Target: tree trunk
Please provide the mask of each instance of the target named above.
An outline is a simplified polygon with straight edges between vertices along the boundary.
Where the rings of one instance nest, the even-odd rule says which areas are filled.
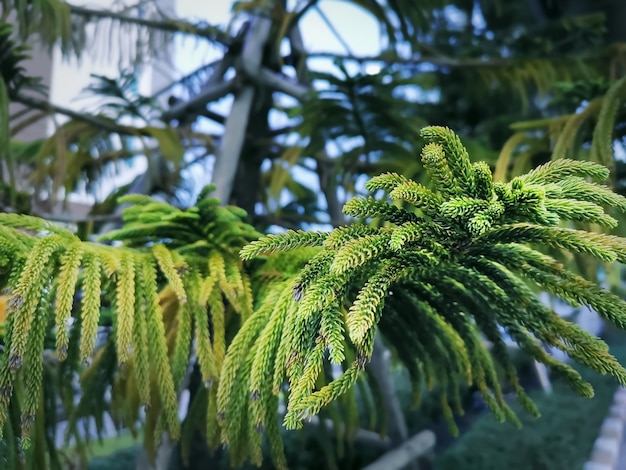
[[[246,132],[253,108],[256,92],[254,85],[245,85],[236,95],[233,105],[225,124],[224,134],[215,165],[212,180],[217,187],[214,195],[220,199],[223,204],[228,204],[231,198],[235,179],[246,140]],[[268,39],[271,27],[271,19],[261,14],[257,14],[252,20],[252,25],[246,36],[241,58],[241,65],[246,73],[252,73],[260,69],[264,46]],[[157,452],[155,466],[151,465],[145,455],[139,454],[136,465],[136,470],[169,470],[176,444],[165,434]]]
[[[214,195],[225,204],[229,203],[241,154],[246,138],[246,131],[255,97],[255,89],[253,85],[245,85],[236,96],[230,113],[226,121],[223,139],[217,157],[213,173],[212,181],[217,187]],[[259,73],[264,47],[268,39],[272,23],[271,18],[258,14],[253,18],[251,27],[247,34],[241,58],[241,64],[243,71],[247,74]]]
[[[240,156],[235,178],[235,183],[230,198],[231,203],[245,209],[251,217],[255,215],[255,207],[262,196],[261,165],[270,152],[270,142],[268,117],[273,101],[271,92],[267,90],[256,95],[257,97],[246,132],[246,140]]]
[[[394,447],[400,445],[401,448],[415,449],[411,441],[407,441],[409,436],[408,429],[401,405],[391,379],[391,373],[389,353],[383,343],[379,332],[375,336],[374,348],[371,361],[369,367],[379,387],[383,402],[383,407],[387,416],[390,439]],[[418,464],[412,461],[415,459],[410,459],[403,465],[394,468],[402,468],[407,464],[411,470],[418,470]],[[393,468],[382,466],[381,469],[391,470]]]
[[[393,445],[397,445],[408,438],[408,430],[401,407],[392,383],[388,352],[381,339],[379,333],[377,333],[374,344],[374,350],[369,368],[378,383],[383,401],[383,405],[388,419],[389,427],[389,435]]]

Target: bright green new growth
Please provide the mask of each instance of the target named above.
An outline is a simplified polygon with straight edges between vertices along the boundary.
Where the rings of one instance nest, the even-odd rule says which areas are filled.
[[[137,420],[140,405],[147,409],[145,437],[148,448],[153,447],[165,429],[177,440],[182,430],[178,417],[178,391],[192,355],[197,358],[202,376],[212,395],[214,408],[218,381],[226,347],[226,320],[234,314],[244,320],[252,314],[252,293],[249,278],[238,255],[242,246],[260,235],[243,220],[247,215],[235,207],[220,207],[219,201],[208,196],[212,188],[208,186],[200,195],[195,206],[182,210],[141,195],[126,196],[121,202],[133,203],[124,213],[124,227],[102,238],[108,240],[123,241],[123,247],[81,241],[70,231],[36,218],[0,213],[0,285],[9,289],[8,314],[2,339],[4,353],[0,357],[0,431],[18,435],[24,448],[30,445],[31,428],[35,421],[42,419],[40,404],[44,401],[43,366],[44,343],[51,337],[56,348],[56,357],[70,373],[81,372],[82,364],[90,363],[81,375],[82,391],[81,402],[74,409],[66,409],[73,427],[93,401],[105,404],[100,398],[109,386],[113,391],[113,410],[131,427]],[[112,323],[113,333],[108,336],[105,347],[94,351],[100,326]],[[202,419],[202,425],[209,435],[219,436],[215,411],[210,419]],[[11,416],[17,416],[22,428],[14,431]],[[187,419],[185,427],[192,430],[200,424]],[[190,349],[193,338],[196,343],[195,351]],[[103,313],[108,310],[111,314],[108,320]],[[122,396],[127,404],[116,402]],[[109,367],[109,361],[118,366]]]
[[[81,241],[70,231],[31,217],[0,213],[0,285],[10,289],[0,366],[0,428],[9,442],[28,444],[33,425],[47,419],[41,408],[47,370],[41,363],[45,348],[53,347],[68,384],[75,373],[81,373],[81,402],[69,410],[71,430],[80,418],[111,410],[129,427],[138,421],[140,405],[147,407],[144,443],[152,455],[163,430],[182,440],[182,458],[188,458],[192,434],[199,430],[212,448],[227,444],[231,464],[261,463],[265,438],[276,468],[287,467],[277,421],[286,396],[284,423],[294,429],[326,407],[349,428],[357,421],[354,387],[373,354],[375,335],[380,332],[411,375],[416,401],[426,388],[437,393],[454,432],[453,412],[461,413],[459,384],[474,384],[499,420],[518,420],[505,402],[496,370],[499,364],[527,411],[539,413],[520,385],[504,340],[504,331],[533,357],[566,379],[584,397],[594,393],[575,370],[547,353],[543,345],[553,346],[600,373],[610,373],[626,386],[626,372],[609,353],[606,344],[556,315],[535,297],[537,287],[576,305],[585,304],[622,329],[626,329],[626,302],[566,269],[559,261],[533,248],[539,246],[591,256],[608,263],[626,261],[626,240],[615,236],[572,229],[566,221],[616,225],[603,206],[626,210],[626,200],[595,181],[609,177],[606,168],[590,162],[556,160],[506,183],[494,183],[488,165],[471,162],[458,137],[446,128],[430,127],[421,132],[428,143],[421,156],[430,181],[429,187],[392,173],[371,178],[366,187],[374,195],[349,201],[343,210],[357,219],[377,219],[377,224],[356,223],[327,233],[295,231],[262,237],[244,222],[245,213],[235,207],[223,207],[204,190],[194,207],[184,211],[144,196],[128,195],[123,228],[103,238],[124,243],[116,247]],[[177,395],[192,359],[204,384],[194,396],[185,422],[179,424]],[[94,350],[101,325],[112,328],[104,346]],[[109,408],[101,395],[112,388],[112,402]],[[239,256],[247,260],[266,254],[263,260],[243,264]]]
[[[626,327],[626,302],[566,269],[557,260],[533,248],[543,246],[590,255],[603,262],[626,262],[626,239],[565,227],[567,221],[594,223],[614,227],[617,222],[605,212],[604,205],[626,210],[626,199],[589,180],[608,178],[608,170],[599,164],[561,159],[553,161],[507,183],[494,183],[488,165],[472,162],[458,137],[446,127],[428,127],[421,132],[427,143],[421,157],[431,183],[430,189],[396,174],[382,174],[365,185],[370,192],[384,191],[388,196],[378,200],[371,197],[351,199],[344,207],[345,214],[361,219],[378,218],[388,222],[378,229],[361,224],[338,228],[330,233],[293,232],[263,237],[241,250],[243,259],[304,246],[313,246],[316,253],[292,283],[274,291],[246,323],[227,353],[218,395],[218,412],[224,421],[247,418],[259,433],[277,418],[272,397],[279,392],[284,377],[290,385],[285,425],[294,429],[353,386],[371,358],[377,328],[410,372],[416,397],[426,388],[438,391],[453,431],[452,409],[462,412],[458,391],[459,383],[475,384],[498,419],[518,421],[504,399],[496,373],[496,361],[502,367],[525,409],[538,416],[538,411],[519,384],[504,341],[505,331],[522,349],[566,379],[582,396],[591,397],[594,391],[573,368],[550,357],[541,343],[560,349],[579,362],[626,385],[626,371],[609,352],[605,343],[556,314],[538,300],[534,290],[543,289],[574,305],[585,304],[622,329]],[[323,374],[326,361],[343,365],[343,375],[333,379]],[[249,374],[257,378],[238,390],[233,384],[247,383]],[[493,356],[486,348],[485,338],[494,346]],[[237,440],[226,430],[225,441]],[[264,374],[274,380],[258,380]]]

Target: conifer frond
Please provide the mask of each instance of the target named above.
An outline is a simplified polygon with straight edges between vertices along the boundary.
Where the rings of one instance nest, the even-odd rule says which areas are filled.
[[[391,237],[389,246],[394,250],[400,250],[405,244],[415,242],[421,240],[432,224],[425,223],[411,222],[402,225],[399,229],[394,231]]]
[[[100,313],[101,279],[101,261],[95,255],[91,254],[85,257],[83,265],[83,278],[82,282],[83,294],[83,298],[81,304],[81,320],[82,332],[80,348],[80,360],[84,364],[92,354],[95,347]]]
[[[289,230],[285,232],[277,234],[271,234],[264,237],[249,244],[241,250],[240,255],[244,260],[248,260],[260,255],[269,254],[275,252],[295,249],[299,247],[312,246],[318,246],[323,243],[328,234],[323,232],[307,232],[300,230]]]
[[[602,207],[591,201],[564,199],[549,199],[544,202],[544,207],[550,212],[555,214],[561,218],[576,221],[580,221],[590,223],[594,223],[611,228],[615,228],[618,223],[616,219],[605,213]]]
[[[373,193],[379,190],[390,192],[400,185],[411,180],[403,176],[393,173],[385,173],[374,177],[369,180],[365,185],[366,190]]]
[[[372,276],[366,283],[361,290],[348,311],[346,318],[346,325],[350,338],[355,345],[362,346],[366,334],[373,328],[379,311],[383,309],[384,299],[390,286],[397,277],[396,269],[390,264],[384,264],[381,270]]]
[[[557,182],[564,178],[573,176],[582,177],[587,177],[598,180],[606,180],[609,176],[610,172],[606,167],[597,163],[589,161],[581,161],[562,158],[553,160],[532,170],[526,174],[518,177],[516,179],[527,184],[543,184]]]
[[[519,224],[503,225],[485,234],[479,239],[479,243],[507,243],[514,242],[537,243],[578,253],[585,253],[593,256],[604,262],[615,262],[618,256],[611,245],[601,237],[595,234],[581,230],[553,227],[547,227],[531,224],[517,223]]]
[[[136,380],[136,384],[139,402],[145,409],[149,409],[151,405],[151,364],[148,341],[148,326],[146,316],[147,307],[143,301],[148,289],[146,281],[143,276],[144,264],[148,261],[135,260],[134,272],[135,276],[135,284],[138,295],[135,296],[135,300],[132,336],[133,340],[132,359]],[[177,383],[177,377],[174,375],[174,382]],[[174,374],[174,367],[171,368]]]
[[[455,176],[452,172],[446,159],[446,156],[441,145],[432,143],[425,146],[422,152],[422,161],[424,168],[430,176],[434,188],[444,195],[445,197],[458,194],[460,190]]]
[[[32,251],[14,253],[18,261],[21,256],[26,259],[12,290],[11,332],[4,337],[9,353],[1,358],[9,368],[18,373],[11,380],[16,380],[22,373],[29,377],[27,384],[27,396],[37,396],[42,378],[40,373],[32,373],[41,367],[44,342],[49,315],[53,313],[48,307],[55,304],[57,357],[62,361],[67,358],[71,339],[68,335],[69,321],[72,316],[76,287],[81,276],[82,300],[80,319],[83,335],[80,341],[80,357],[83,361],[88,359],[93,349],[100,317],[103,278],[113,284],[115,292],[113,297],[117,360],[121,368],[127,367],[133,357],[143,386],[150,383],[145,374],[148,356],[142,348],[137,356],[136,350],[146,344],[143,327],[135,328],[137,298],[143,294],[142,301],[154,304],[157,287],[156,276],[149,276],[145,284],[153,284],[142,292],[135,289],[137,257],[145,256],[140,253],[82,242],[77,238],[43,233],[39,238]],[[163,341],[158,341],[159,331],[151,340],[153,358],[168,359],[162,330]],[[163,384],[171,383],[171,389],[162,388],[169,394],[169,403],[175,405],[176,398],[171,380],[167,380],[170,363],[160,363]],[[104,271],[107,255],[120,261],[108,273]],[[23,409],[24,413],[34,417],[38,400]],[[50,275],[58,276],[58,287],[55,291],[50,284]],[[176,435],[177,420],[169,418],[170,431]],[[160,309],[154,310],[152,320],[159,321]],[[22,429],[24,439],[28,439],[29,425]],[[148,323],[148,331],[159,325],[153,321]],[[149,399],[149,395],[143,387],[142,398]],[[16,259],[14,267],[20,268]]]
[[[55,319],[57,334],[56,340],[57,344],[57,356],[62,360],[66,359],[68,349],[67,324],[71,317],[71,312],[73,305],[74,293],[78,279],[80,266],[83,254],[80,244],[76,244],[68,249],[61,259],[60,266],[60,271],[58,281],[58,290],[56,302],[56,310]]]
[[[423,129],[420,134],[428,143],[441,145],[446,157],[441,156],[437,158],[444,158],[462,192],[472,195],[471,191],[474,185],[473,174],[469,155],[458,136],[448,128],[444,127],[431,126]],[[428,158],[429,150],[427,145],[422,152],[422,161]],[[440,185],[444,182],[439,180],[435,176],[436,184]]]
[[[372,218],[377,218],[394,223],[400,224],[404,222],[414,221],[418,220],[417,216],[408,210],[395,206],[385,201],[378,201],[370,196],[366,198],[357,197],[347,202],[343,207],[343,211],[346,215],[365,219]]]
[[[363,265],[373,260],[379,255],[385,251],[389,244],[390,238],[390,234],[385,232],[379,234],[366,236],[350,241],[337,251],[336,255],[330,267],[330,273],[339,275]]]
[[[125,198],[131,204],[124,212],[125,227],[102,238],[124,242],[117,247],[82,241],[70,231],[33,217],[0,214],[0,244],[9,275],[2,278],[10,293],[9,312],[2,338],[4,346],[0,362],[0,428],[13,426],[7,421],[9,401],[16,384],[24,384],[27,400],[22,402],[23,427],[11,430],[27,443],[34,416],[39,416],[44,342],[56,342],[57,358],[66,370],[80,373],[84,362],[92,362],[83,375],[87,385],[82,400],[96,400],[104,412],[104,394],[109,387],[127,399],[112,401],[113,412],[132,425],[138,418],[140,405],[147,409],[146,441],[152,441],[166,429],[175,440],[180,434],[177,394],[192,354],[193,341],[203,380],[209,389],[206,396],[214,418],[206,417],[212,438],[220,436],[217,426],[217,386],[227,349],[227,325],[239,323],[230,321],[229,314],[248,318],[253,307],[250,279],[238,255],[242,246],[258,237],[258,233],[245,222],[246,214],[237,208],[220,206],[209,195],[211,188],[207,188],[192,208],[182,210],[137,194]],[[113,325],[112,333],[103,349],[94,352],[99,326]],[[77,432],[83,405],[79,404],[76,411],[68,410],[71,432]],[[95,380],[94,368],[101,370],[102,376]],[[56,327],[49,332],[49,320]],[[107,367],[99,360],[107,357]]]
[[[293,281],[293,292],[286,288],[265,296],[272,304],[262,304],[236,337],[225,361],[219,391],[222,414],[229,414],[232,385],[252,359],[252,381],[259,382],[262,370],[274,361],[272,393],[278,393],[284,380],[290,385],[285,425],[293,429],[351,388],[370,359],[375,331],[380,330],[409,372],[417,396],[425,384],[436,389],[453,432],[455,428],[452,411],[460,412],[459,384],[475,384],[498,419],[519,422],[505,400],[495,367],[499,363],[525,409],[536,416],[539,412],[519,384],[514,367],[508,355],[504,335],[508,334],[523,350],[564,377],[583,396],[592,396],[592,391],[575,370],[552,357],[539,344],[537,340],[566,352],[571,358],[599,372],[613,375],[622,384],[626,379],[626,370],[611,356],[605,343],[562,319],[539,301],[527,280],[573,304],[585,304],[622,329],[626,327],[626,303],[588,280],[566,270],[560,262],[534,248],[549,247],[590,255],[605,263],[626,259],[626,239],[558,226],[565,221],[581,221],[615,226],[615,220],[605,212],[605,206],[626,210],[623,198],[587,178],[601,180],[609,176],[606,168],[594,163],[557,159],[507,183],[494,183],[488,165],[472,164],[458,137],[447,128],[426,128],[421,132],[427,143],[421,157],[432,181],[432,190],[404,177],[389,173],[374,178],[365,186],[372,192],[384,191],[385,195],[350,200],[344,209],[347,214],[367,219],[379,216],[390,223],[382,228],[361,224],[337,228],[322,239],[312,257]],[[247,259],[257,254],[293,247],[289,234],[284,242],[265,239],[241,250]],[[343,375],[333,380],[323,375],[325,361],[342,362]],[[257,421],[263,416],[255,386],[251,402],[238,401],[236,406],[248,406]],[[414,207],[397,211],[388,199],[410,202]],[[484,334],[495,348],[492,356],[480,337]],[[278,316],[288,328],[268,325]],[[264,344],[273,332],[272,347]],[[292,307],[271,309],[285,302]],[[301,241],[306,235],[297,234],[292,236]],[[237,417],[246,415],[237,407]],[[269,429],[271,419],[261,426]]]
[[[146,439],[152,443],[166,428],[174,438],[201,427],[211,447],[227,443],[233,466],[248,460],[260,464],[264,439],[268,442],[276,468],[286,468],[277,422],[279,394],[288,391],[285,425],[294,429],[351,390],[371,359],[375,336],[379,330],[408,370],[417,397],[425,386],[438,395],[452,431],[456,429],[452,413],[461,411],[459,384],[475,384],[498,419],[518,422],[504,398],[495,368],[499,364],[527,411],[538,412],[520,385],[505,346],[505,332],[526,352],[564,377],[584,397],[594,392],[571,367],[548,355],[539,342],[562,350],[575,360],[626,385],[626,373],[601,341],[559,317],[538,300],[528,282],[575,305],[585,304],[619,327],[626,330],[626,303],[588,280],[564,269],[560,261],[537,250],[541,246],[590,255],[603,262],[626,261],[626,240],[615,236],[561,227],[567,220],[615,225],[604,207],[625,211],[626,200],[587,178],[606,179],[608,170],[598,164],[556,159],[508,183],[494,183],[487,165],[472,164],[459,139],[447,128],[426,128],[422,133],[427,143],[421,157],[432,181],[432,189],[390,172],[373,179],[366,187],[377,195],[348,202],[345,213],[365,219],[378,217],[388,222],[384,227],[359,223],[326,233],[294,231],[260,238],[237,208],[223,207],[205,190],[193,208],[183,210],[139,196],[129,196],[124,227],[105,238],[125,242],[118,247],[82,242],[70,232],[35,219],[0,214],[0,255],[9,273],[3,279],[11,290],[0,368],[0,428],[6,428],[12,392],[17,384],[27,390],[19,411],[24,415],[20,431],[26,442],[39,406],[43,379],[41,360],[49,321],[54,318],[58,356],[79,371],[79,361],[94,360],[85,372],[86,400],[110,387],[129,398],[113,405],[125,421],[137,420],[139,404],[148,408]],[[177,414],[177,392],[191,356],[196,355],[204,387],[192,405],[203,417],[189,417],[181,429]],[[113,332],[103,349],[93,352],[104,309],[111,312]],[[269,255],[248,270],[240,260]],[[339,377],[328,373],[329,362],[342,368]],[[494,354],[487,352],[481,334],[493,344]],[[392,200],[407,202],[414,207],[397,207]]]
[[[602,101],[602,107],[599,114],[597,123],[594,129],[591,151],[592,155],[592,159],[596,160],[607,166],[613,164],[613,134],[615,126],[615,122],[619,109],[626,99],[626,78],[621,78],[612,85],[607,92]]]
[[[625,197],[610,190],[607,186],[589,182],[579,177],[566,177],[554,183],[559,187],[559,192],[554,195],[554,197],[563,197],[565,198],[591,202],[598,205],[604,205],[615,208],[622,212],[626,212],[626,199]]]

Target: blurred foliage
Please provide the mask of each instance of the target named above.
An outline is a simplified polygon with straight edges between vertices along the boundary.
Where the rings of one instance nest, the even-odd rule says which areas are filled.
[[[438,470],[455,470],[461,468],[469,470],[498,470],[504,468],[515,470],[535,469],[540,470],[568,470],[582,467],[589,457],[600,426],[606,415],[616,389],[615,383],[605,376],[598,376],[585,369],[577,367],[583,377],[592,383],[596,392],[595,400],[583,400],[573,392],[567,385],[557,378],[553,380],[554,391],[549,395],[538,392],[531,394],[541,413],[541,419],[535,420],[526,416],[522,417],[523,429],[514,432],[508,423],[504,428],[489,415],[485,415],[447,451],[437,457],[434,468]],[[616,357],[621,361],[626,360],[626,350],[618,344],[615,348]],[[510,431],[505,439],[502,435]]]

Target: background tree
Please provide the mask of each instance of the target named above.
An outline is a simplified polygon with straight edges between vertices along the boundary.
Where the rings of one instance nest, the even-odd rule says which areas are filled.
[[[272,227],[299,228],[321,223],[344,224],[342,205],[353,196],[365,193],[364,180],[385,171],[395,171],[418,181],[428,182],[417,154],[424,142],[417,131],[426,124],[445,124],[459,131],[472,156],[494,163],[504,144],[495,176],[505,179],[550,158],[565,156],[564,150],[584,149],[592,137],[600,136],[602,163],[612,165],[614,129],[619,129],[619,79],[623,72],[623,47],[613,42],[620,39],[616,23],[606,21],[620,16],[618,1],[597,10],[591,3],[521,2],[511,5],[494,2],[394,2],[384,6],[375,1],[355,2],[380,22],[383,51],[373,58],[317,52],[311,55],[304,49],[299,22],[325,2],[237,2],[232,25],[245,24],[238,29],[192,24],[138,4],[110,13],[51,0],[43,2],[3,2],[3,14],[14,16],[19,43],[35,35],[47,45],[59,44],[66,55],[78,54],[88,38],[85,26],[109,27],[138,30],[142,42],[129,49],[133,64],[152,58],[150,54],[176,34],[188,34],[223,47],[224,57],[174,84],[185,93],[169,96],[170,109],[160,109],[155,98],[139,96],[134,90],[135,71],[96,80],[90,91],[103,99],[96,113],[76,113],[25,93],[28,82],[11,61],[18,62],[20,49],[14,53],[7,32],[4,39],[10,60],[1,62],[6,92],[0,98],[43,111],[40,117],[56,112],[71,117],[47,140],[26,145],[4,138],[8,207],[15,208],[20,195],[15,192],[15,171],[20,164],[33,170],[32,197],[63,198],[85,182],[96,185],[119,160],[145,157],[149,170],[129,186],[114,192],[109,202],[124,191],[163,195],[174,203],[188,169],[210,158],[216,162],[211,179],[217,183],[216,197],[245,208],[254,226],[262,231]],[[384,394],[392,439],[404,440],[408,436],[382,368],[370,368]],[[197,119],[210,119],[225,126],[222,135],[210,136],[189,128]],[[561,117],[566,112],[578,123],[590,116],[587,135],[574,132]],[[309,57],[335,58],[334,70],[311,70]],[[233,106],[227,116],[217,113],[213,104],[226,94],[234,94]],[[271,109],[288,117],[288,125],[276,130],[268,118]],[[510,124],[531,119],[535,124],[518,124],[519,136],[505,144],[512,134]],[[5,136],[36,119],[31,117],[26,121],[13,121]],[[377,64],[381,70],[374,74],[362,64]],[[115,211],[113,204],[103,204],[99,211]],[[119,42],[126,45],[129,36],[120,35]],[[82,237],[91,230],[82,222]],[[120,47],[115,34],[110,47]],[[599,99],[612,86],[609,99]],[[108,220],[99,215],[88,222]]]

